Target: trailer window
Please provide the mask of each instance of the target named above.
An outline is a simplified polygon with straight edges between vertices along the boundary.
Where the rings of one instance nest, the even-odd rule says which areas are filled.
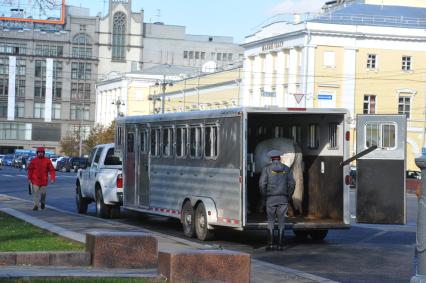
[[[365,125],[365,146],[368,147],[375,145],[379,148],[386,149],[391,149],[396,147],[396,128],[395,124],[376,122],[370,122]]]
[[[117,127],[117,145],[122,145],[122,127]]]
[[[176,130],[176,155],[178,158],[182,158],[186,156],[186,152],[187,136],[187,128],[185,127],[178,127]]]
[[[301,127],[297,125],[293,125],[290,129],[291,131],[290,135],[293,140],[294,143],[300,144],[301,140],[301,131],[302,133]]]
[[[329,144],[328,148],[333,150],[338,149],[337,135],[338,125],[337,123],[329,123],[329,130],[328,134]]]
[[[158,157],[160,154],[160,129],[152,129],[151,132],[151,156],[156,157]]]
[[[308,148],[313,149],[317,149],[319,146],[319,125],[317,124],[310,124],[308,127]]]
[[[130,153],[134,152],[134,133],[128,133],[127,136],[127,152]]]
[[[218,130],[217,126],[206,126],[205,129],[205,139],[204,137],[205,145],[204,147],[205,151],[205,155],[207,159],[213,159],[217,157],[218,153]]]
[[[148,134],[147,130],[143,129],[140,135],[140,152],[144,154],[146,154],[148,150],[147,148],[148,146]]]
[[[283,126],[278,126],[274,127],[274,137],[276,138],[281,137],[285,137],[285,130]]]
[[[171,157],[173,154],[172,150],[173,138],[173,129],[171,128],[164,128],[163,131],[162,149],[162,153],[164,157]]]
[[[190,157],[193,158],[200,158],[201,156],[201,127],[191,127],[190,130],[190,138],[189,142],[190,146]]]

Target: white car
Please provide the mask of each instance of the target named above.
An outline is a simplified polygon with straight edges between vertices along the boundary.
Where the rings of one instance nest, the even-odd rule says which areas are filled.
[[[54,168],[56,169],[58,158],[57,157],[54,157],[50,158],[50,159]]]

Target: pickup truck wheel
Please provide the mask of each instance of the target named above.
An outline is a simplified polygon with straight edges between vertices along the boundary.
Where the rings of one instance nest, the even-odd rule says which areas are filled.
[[[77,210],[79,214],[85,214],[87,213],[88,205],[88,201],[82,197],[80,185],[78,183],[76,186],[76,204]]]
[[[108,206],[104,203],[101,189],[97,189],[96,192],[96,213],[97,217],[104,218],[108,218],[110,215],[110,210]]]
[[[186,201],[183,207],[182,212],[182,218],[181,220],[183,228],[184,235],[191,238],[195,236],[194,214],[194,211],[190,201]]]
[[[195,213],[195,226],[196,234],[198,239],[203,241],[210,240],[212,239],[214,235],[212,230],[209,230],[208,227],[207,216],[204,204],[200,203],[197,207]]]

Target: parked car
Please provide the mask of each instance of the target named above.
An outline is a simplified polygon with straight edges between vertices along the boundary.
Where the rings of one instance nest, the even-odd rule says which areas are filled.
[[[50,159],[54,168],[56,169],[57,163],[57,159],[59,158],[55,157],[50,157]]]
[[[421,193],[421,173],[420,171],[408,170],[406,172],[406,191],[412,193],[416,193],[417,197],[419,197]]]
[[[356,188],[356,181],[357,173],[356,168],[355,166],[351,166],[349,175],[350,175],[351,179],[350,177],[350,188]]]
[[[68,164],[70,157],[64,157],[57,161],[56,169],[57,171],[66,172],[70,172],[71,165],[69,164]]]
[[[87,166],[88,158],[84,157],[74,157],[70,159],[70,161],[71,169],[75,171],[73,172],[77,172],[79,168],[80,169],[85,169]]]
[[[0,155],[0,166],[3,166],[4,164],[4,163],[3,159],[5,155]]]
[[[7,166],[12,166],[13,159],[14,159],[13,155],[7,155],[2,159],[4,160],[4,164]]]

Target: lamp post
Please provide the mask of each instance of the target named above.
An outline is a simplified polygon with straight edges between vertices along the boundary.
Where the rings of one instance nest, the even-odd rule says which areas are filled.
[[[120,113],[120,108],[123,104],[123,106],[125,105],[124,101],[121,100],[121,98],[117,98],[117,100],[113,101],[112,104],[115,105],[116,105],[117,111],[117,117],[123,116],[122,115],[121,111]]]
[[[161,111],[163,111],[160,113],[164,114],[165,108],[165,95],[167,86],[173,86],[173,83],[169,81],[166,80],[166,76],[164,73],[163,78],[161,81],[158,81],[154,84],[157,86],[161,86],[162,90],[162,97],[161,101],[162,101]]]

